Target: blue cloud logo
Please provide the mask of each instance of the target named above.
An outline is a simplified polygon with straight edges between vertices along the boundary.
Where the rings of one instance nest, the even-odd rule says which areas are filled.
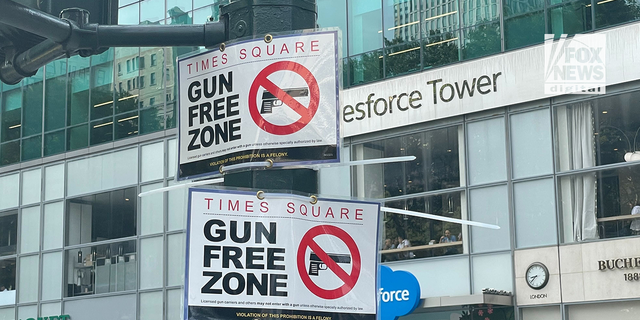
[[[380,309],[380,320],[396,320],[400,317],[411,313],[418,305],[420,301],[420,286],[418,281],[414,275],[405,271],[394,271],[390,268],[386,266],[380,266],[380,275],[381,279],[378,294]]]

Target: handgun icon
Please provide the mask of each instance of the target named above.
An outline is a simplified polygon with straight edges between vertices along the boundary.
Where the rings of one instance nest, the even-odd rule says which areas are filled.
[[[260,113],[263,114],[268,113],[272,113],[272,108],[280,106],[284,103],[266,89],[262,96],[262,103]],[[288,89],[283,89],[283,91],[293,98],[301,97],[305,97],[309,95],[309,91],[308,88],[290,88]]]
[[[311,253],[310,258],[309,275],[318,276],[320,270],[326,270],[327,268],[326,264],[314,253]],[[349,254],[327,254],[331,259],[337,263],[351,263],[351,258]]]

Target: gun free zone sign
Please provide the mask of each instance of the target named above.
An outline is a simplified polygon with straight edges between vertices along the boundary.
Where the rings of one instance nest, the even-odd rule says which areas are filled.
[[[218,49],[178,59],[179,89],[179,179],[192,178],[218,172],[221,166],[272,159],[276,166],[295,163],[339,162],[338,110],[339,106],[338,58],[337,51],[337,30],[303,34],[276,36],[269,42],[259,39],[229,44],[222,50]]]
[[[261,319],[344,320],[350,319],[371,320],[376,319],[376,266],[377,260],[376,243],[379,203],[319,199],[314,205],[306,198],[287,195],[268,195],[259,200],[254,193],[191,189],[189,204],[186,297],[185,319]]]

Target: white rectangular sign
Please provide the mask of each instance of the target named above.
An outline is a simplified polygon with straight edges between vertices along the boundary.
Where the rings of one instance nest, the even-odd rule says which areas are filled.
[[[503,53],[472,61],[348,89],[343,91],[341,113],[343,136],[347,137],[460,115],[577,92],[574,84],[557,84],[550,86],[546,81],[554,74],[563,80],[574,79],[574,74],[592,72],[595,85],[584,87],[587,94],[598,94],[604,91],[596,88],[640,79],[640,43],[638,39],[640,24],[632,24],[598,32],[596,38],[601,40],[581,49],[590,53],[588,62],[595,61],[591,64],[579,65],[567,54],[569,63],[556,68],[545,69],[545,60],[548,56],[543,45],[536,46]],[[577,45],[586,35],[576,35],[572,42]],[[555,44],[561,47],[558,39]],[[600,65],[601,69],[593,70]]]
[[[217,49],[178,60],[179,88],[179,179],[191,178],[208,175],[219,171],[220,166],[256,161],[273,160],[276,166],[286,163],[323,162],[339,162],[338,108],[339,99],[337,31],[319,32],[276,36],[270,41],[260,38],[227,45],[223,50]]]
[[[256,193],[215,190],[190,189],[189,203],[186,295],[187,307],[185,320],[195,315],[224,319],[259,319],[290,318],[314,320],[316,315],[329,316],[333,319],[349,319],[374,320],[376,313],[377,235],[379,214],[379,203],[320,199],[313,205],[310,198],[280,194],[269,194],[258,198]],[[284,317],[275,314],[289,315]]]

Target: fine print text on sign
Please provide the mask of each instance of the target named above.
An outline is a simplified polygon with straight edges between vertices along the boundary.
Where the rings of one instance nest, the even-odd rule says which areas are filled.
[[[276,37],[269,43],[259,39],[227,45],[224,51],[215,50],[180,59],[178,63],[180,100],[179,115],[179,178],[184,179],[207,175],[219,171],[220,166],[271,159],[278,165],[286,163],[322,162],[339,161],[338,74],[337,31],[329,31]]]
[[[233,319],[370,320],[376,319],[377,228],[379,203],[330,200],[321,199],[315,204],[296,198],[282,195],[258,199],[254,193],[190,189],[189,209],[185,319]]]

